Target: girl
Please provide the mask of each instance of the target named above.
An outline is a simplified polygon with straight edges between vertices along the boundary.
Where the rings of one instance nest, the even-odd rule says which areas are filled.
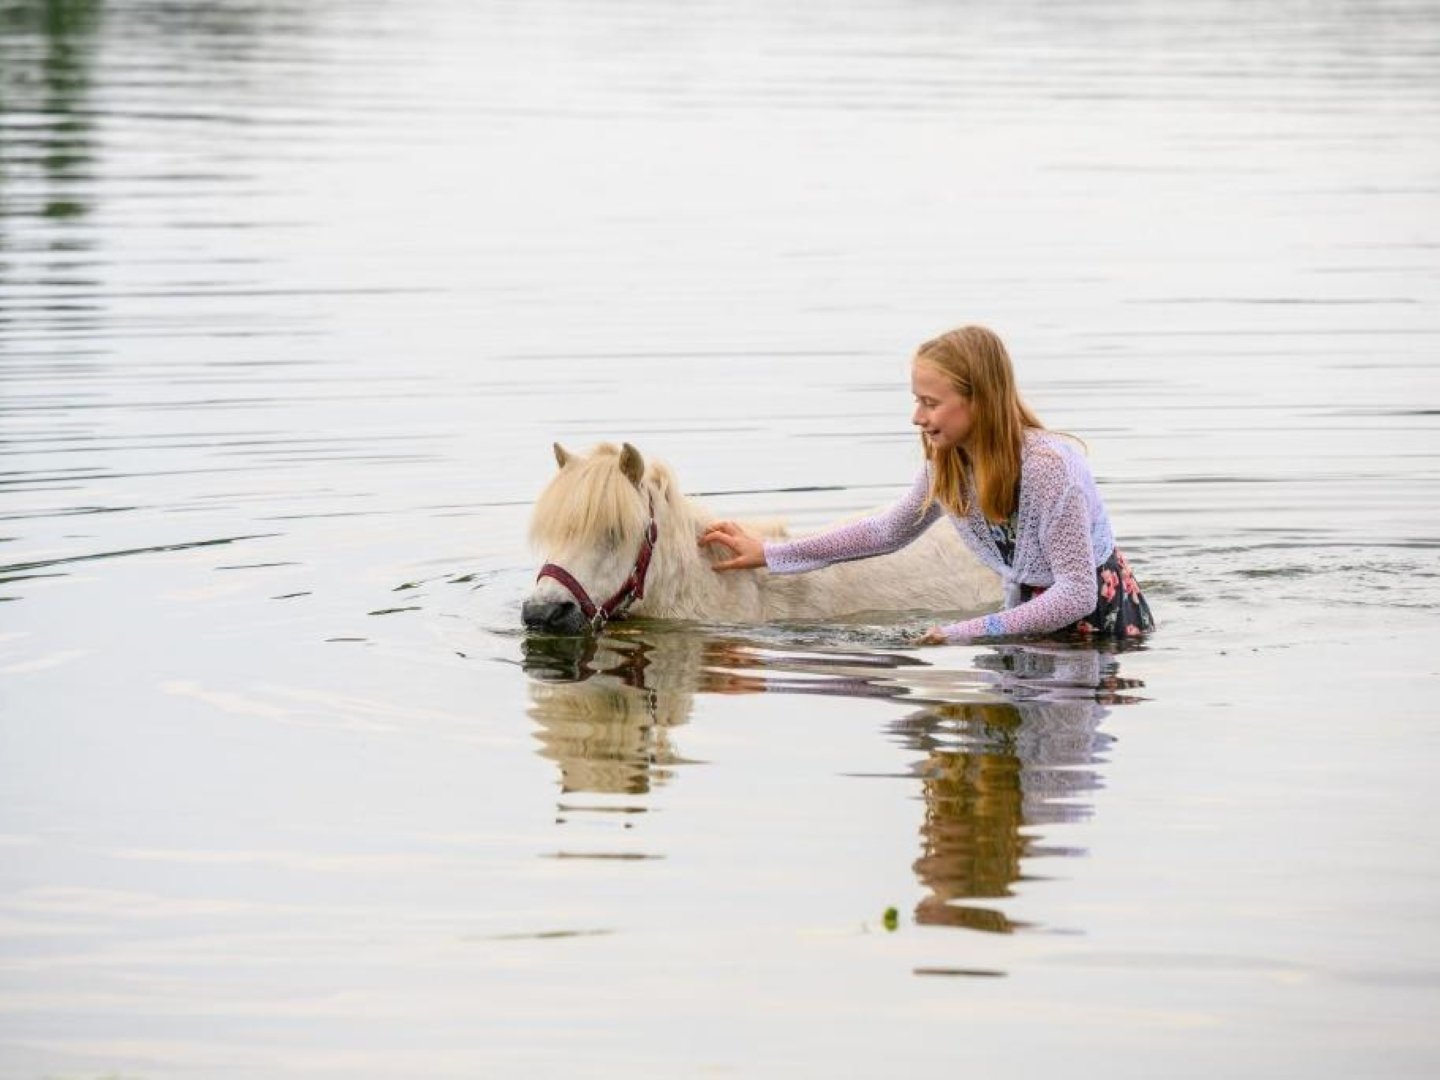
[[[920,429],[926,462],[908,494],[887,511],[798,540],[765,542],[728,520],[711,525],[700,544],[718,543],[735,554],[713,566],[717,572],[766,566],[772,573],[798,573],[838,562],[888,553],[908,544],[945,513],[978,559],[1001,575],[1006,590],[1004,611],[927,631],[920,644],[958,643],[984,637],[1056,633],[1132,637],[1153,629],[1154,620],[1128,565],[1115,543],[1106,511],[1084,458],[1071,442],[1046,430],[1017,394],[1011,361],[999,337],[985,328],[970,325],[921,344],[912,363],[912,390],[917,404],[911,421]]]

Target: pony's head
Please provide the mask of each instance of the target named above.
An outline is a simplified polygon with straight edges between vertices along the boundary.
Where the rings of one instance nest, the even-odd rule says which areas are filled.
[[[654,516],[663,510],[674,486],[665,466],[647,463],[632,445],[599,444],[587,457],[570,453],[557,443],[554,447],[558,471],[536,501],[530,528],[531,544],[543,554],[544,564],[535,586],[521,609],[526,628],[560,634],[579,634],[621,615],[640,599],[657,535]]]

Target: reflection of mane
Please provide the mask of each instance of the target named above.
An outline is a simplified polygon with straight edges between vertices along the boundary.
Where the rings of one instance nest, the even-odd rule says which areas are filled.
[[[613,546],[629,540],[638,543],[647,519],[647,510],[635,487],[619,470],[620,448],[604,442],[589,457],[572,459],[570,466],[557,472],[537,500],[531,521],[530,536],[532,543],[543,548],[562,548],[574,544]],[[652,464],[652,470],[664,467]]]
[[[532,675],[530,716],[537,723],[541,754],[559,765],[562,790],[618,794],[642,794],[669,778],[671,766],[683,762],[670,743],[669,729],[688,720],[697,681],[700,649],[687,635],[660,635],[650,641],[614,639],[535,639],[527,644],[526,668]]]
[[[538,686],[533,689],[530,715],[537,723],[541,754],[559,765],[562,790],[618,794],[642,794],[667,780],[676,757],[668,737],[666,720],[649,715],[643,693],[628,687],[582,684]]]

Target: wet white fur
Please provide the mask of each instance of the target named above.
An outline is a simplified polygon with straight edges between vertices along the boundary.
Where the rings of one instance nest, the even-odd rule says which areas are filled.
[[[948,521],[942,520],[906,548],[889,555],[843,563],[803,574],[773,575],[762,569],[717,573],[710,566],[730,556],[728,551],[713,544],[702,550],[696,540],[717,516],[682,494],[671,470],[661,462],[645,462],[634,448],[600,444],[587,456],[573,455],[556,448],[561,467],[537,500],[531,524],[531,540],[546,561],[565,567],[587,590],[598,606],[611,596],[631,572],[648,518],[647,500],[652,498],[659,534],[643,598],[630,611],[635,616],[731,623],[755,623],[779,620],[821,620],[866,612],[927,611],[937,615],[972,614],[997,607],[1002,595],[997,577],[972,557]],[[548,576],[536,583],[530,599],[568,600],[569,592]],[[777,521],[751,521],[742,523],[767,539],[787,536]]]

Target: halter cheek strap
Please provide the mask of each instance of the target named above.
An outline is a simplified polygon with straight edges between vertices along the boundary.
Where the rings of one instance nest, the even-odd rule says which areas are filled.
[[[556,564],[548,563],[542,566],[537,575],[537,581],[548,577],[558,582],[568,590],[579,606],[593,631],[597,631],[613,618],[622,617],[636,600],[643,599],[646,579],[658,536],[652,496],[648,524],[635,562],[629,575],[614,594],[602,604],[597,606],[581,583],[566,569]]]

